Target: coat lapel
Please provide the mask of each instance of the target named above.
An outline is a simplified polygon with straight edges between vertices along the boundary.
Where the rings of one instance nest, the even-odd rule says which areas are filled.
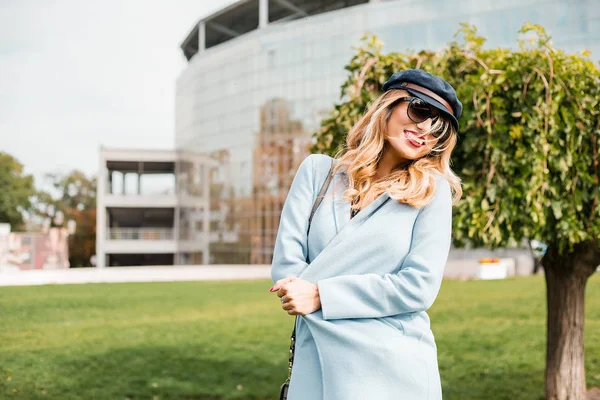
[[[344,168],[340,168],[334,175],[331,182],[333,203],[333,210],[336,232],[336,234],[321,253],[325,252],[336,246],[339,242],[352,235],[355,230],[360,226],[363,221],[367,219],[390,199],[389,195],[385,192],[381,194],[357,214],[354,218],[350,218],[350,211],[351,207],[350,202],[342,199],[343,193],[348,187],[348,178]],[[312,260],[311,264],[316,261]]]
[[[385,192],[371,202],[365,209],[360,211],[352,220],[350,217],[351,204],[346,200],[342,200],[343,193],[348,188],[348,178],[344,169],[340,169],[334,176],[331,183],[333,186],[333,206],[334,218],[336,226],[336,233],[339,234],[345,226],[352,222],[361,220],[370,214],[374,210],[378,209],[381,205],[385,203],[389,197]]]
[[[331,257],[336,251],[336,246],[342,242],[351,238],[355,235],[360,235],[360,227],[364,221],[372,217],[374,213],[386,204],[391,199],[385,191],[364,208],[352,219],[349,218],[349,204],[347,209],[336,204],[334,198],[334,207],[336,210],[336,223],[338,223],[338,215],[341,212],[347,213],[348,217],[341,217],[342,220],[346,219],[345,223],[340,230],[325,247],[309,264],[302,272],[299,277],[312,282],[325,272],[323,268],[323,259],[331,261]],[[367,243],[369,238],[364,238]],[[382,230],[386,227],[382,225]]]
[[[354,218],[350,219],[350,209],[349,202],[346,210],[345,207],[342,211],[347,214],[346,222],[342,227],[338,233],[321,253],[322,253],[331,247],[335,247],[336,244],[353,234],[363,221],[369,218],[380,208],[387,203],[390,198],[386,191],[384,192],[359,212]]]

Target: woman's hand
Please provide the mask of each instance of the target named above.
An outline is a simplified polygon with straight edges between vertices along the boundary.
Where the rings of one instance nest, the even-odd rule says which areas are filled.
[[[318,286],[307,281],[293,276],[291,276],[277,281],[270,291],[274,292],[276,291],[282,302],[282,309],[288,312],[289,315],[304,315],[309,314],[321,308],[320,296],[319,295]]]

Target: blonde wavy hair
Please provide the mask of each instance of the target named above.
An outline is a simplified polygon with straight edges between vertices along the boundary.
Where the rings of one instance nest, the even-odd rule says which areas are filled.
[[[457,141],[457,133],[448,119],[438,118],[431,126],[429,132],[440,135],[434,140],[437,142],[428,154],[405,165],[398,166],[386,177],[376,182],[375,177],[378,163],[388,145],[385,139],[388,122],[401,97],[410,96],[405,90],[389,90],[376,99],[357,123],[353,126],[346,139],[346,146],[334,157],[339,159],[334,171],[344,167],[348,176],[348,188],[343,194],[343,199],[352,202],[352,209],[361,209],[384,192],[397,201],[418,208],[425,206],[432,200],[435,190],[435,178],[441,175],[449,182],[453,196],[453,205],[462,197],[461,179],[450,169],[450,157]]]

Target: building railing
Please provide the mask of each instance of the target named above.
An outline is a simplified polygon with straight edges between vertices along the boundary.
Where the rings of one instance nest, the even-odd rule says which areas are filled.
[[[173,228],[109,228],[107,231],[107,239],[110,240],[174,240],[174,232]]]
[[[135,192],[127,192],[125,193],[121,192],[113,193],[108,186],[104,191],[106,195],[123,196],[131,197],[140,196],[175,196],[176,192],[175,188],[167,188],[160,190],[143,190],[139,193]]]

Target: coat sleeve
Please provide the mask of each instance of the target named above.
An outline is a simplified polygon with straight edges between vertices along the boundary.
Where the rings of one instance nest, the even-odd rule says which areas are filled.
[[[410,249],[398,272],[382,275],[375,274],[353,275],[344,275],[317,281],[324,319],[373,318],[426,310],[432,305],[440,289],[451,241],[452,201],[449,183],[444,178],[438,181],[433,201],[420,210],[414,225]]]
[[[308,220],[313,203],[313,155],[309,155],[302,162],[295,175],[282,210],[276,239],[271,267],[271,277],[273,282],[292,275],[299,276],[306,266],[307,250],[307,238]]]

